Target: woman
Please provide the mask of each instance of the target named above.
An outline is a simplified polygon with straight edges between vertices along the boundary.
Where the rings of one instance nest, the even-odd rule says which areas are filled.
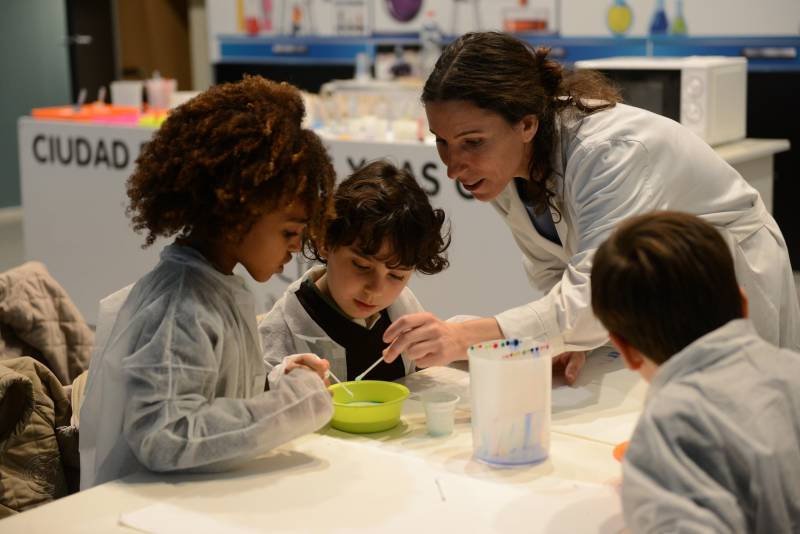
[[[478,200],[491,203],[509,227],[524,256],[523,262],[532,285],[546,296],[491,317],[456,324],[443,322],[431,314],[412,314],[399,319],[385,332],[385,359],[392,362],[402,351],[422,368],[465,358],[468,345],[498,337],[545,337],[562,353],[553,364],[573,384],[585,360],[585,351],[607,343],[607,333],[593,315],[590,306],[590,273],[594,251],[620,221],[635,214],[668,209],[694,213],[717,227],[733,252],[738,280],[750,298],[753,321],[762,337],[776,345],[800,350],[800,312],[785,243],[778,227],[755,190],[702,140],[670,119],[619,103],[619,94],[596,73],[584,71],[569,73],[547,57],[547,49],[534,49],[505,33],[468,33],[446,47],[425,85],[422,96],[430,126],[449,177],[456,180]]]

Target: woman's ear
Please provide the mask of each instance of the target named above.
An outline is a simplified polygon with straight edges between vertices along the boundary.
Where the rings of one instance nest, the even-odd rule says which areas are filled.
[[[522,137],[523,142],[528,143],[534,138],[538,130],[539,121],[536,115],[531,114],[523,117],[518,124]]]
[[[748,318],[749,312],[749,301],[743,287],[739,285],[739,290],[741,297],[741,306],[742,318]]]

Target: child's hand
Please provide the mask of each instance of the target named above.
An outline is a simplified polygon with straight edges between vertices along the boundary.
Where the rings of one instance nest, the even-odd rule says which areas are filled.
[[[330,362],[315,355],[309,353],[307,354],[298,354],[289,356],[284,359],[285,367],[285,373],[289,373],[293,370],[299,368],[305,368],[317,374],[326,386],[330,385],[330,381],[327,377],[327,372],[330,367]]]
[[[580,372],[586,361],[586,352],[582,351],[576,351],[574,352],[565,352],[558,355],[553,358],[552,363],[553,374],[556,376],[563,375],[568,385],[573,385],[576,381]]]

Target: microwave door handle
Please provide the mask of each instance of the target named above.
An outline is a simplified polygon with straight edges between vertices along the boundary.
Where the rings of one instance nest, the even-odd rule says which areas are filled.
[[[793,60],[797,58],[797,47],[763,47],[744,47],[741,55],[749,59],[789,59]]]

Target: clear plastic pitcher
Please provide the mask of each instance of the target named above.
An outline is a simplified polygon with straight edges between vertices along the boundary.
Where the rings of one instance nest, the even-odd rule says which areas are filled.
[[[473,444],[475,458],[493,465],[510,466],[530,464],[545,460],[549,453],[551,409],[551,378],[552,354],[549,344],[528,338],[495,340],[474,345],[468,349],[471,395]]]

